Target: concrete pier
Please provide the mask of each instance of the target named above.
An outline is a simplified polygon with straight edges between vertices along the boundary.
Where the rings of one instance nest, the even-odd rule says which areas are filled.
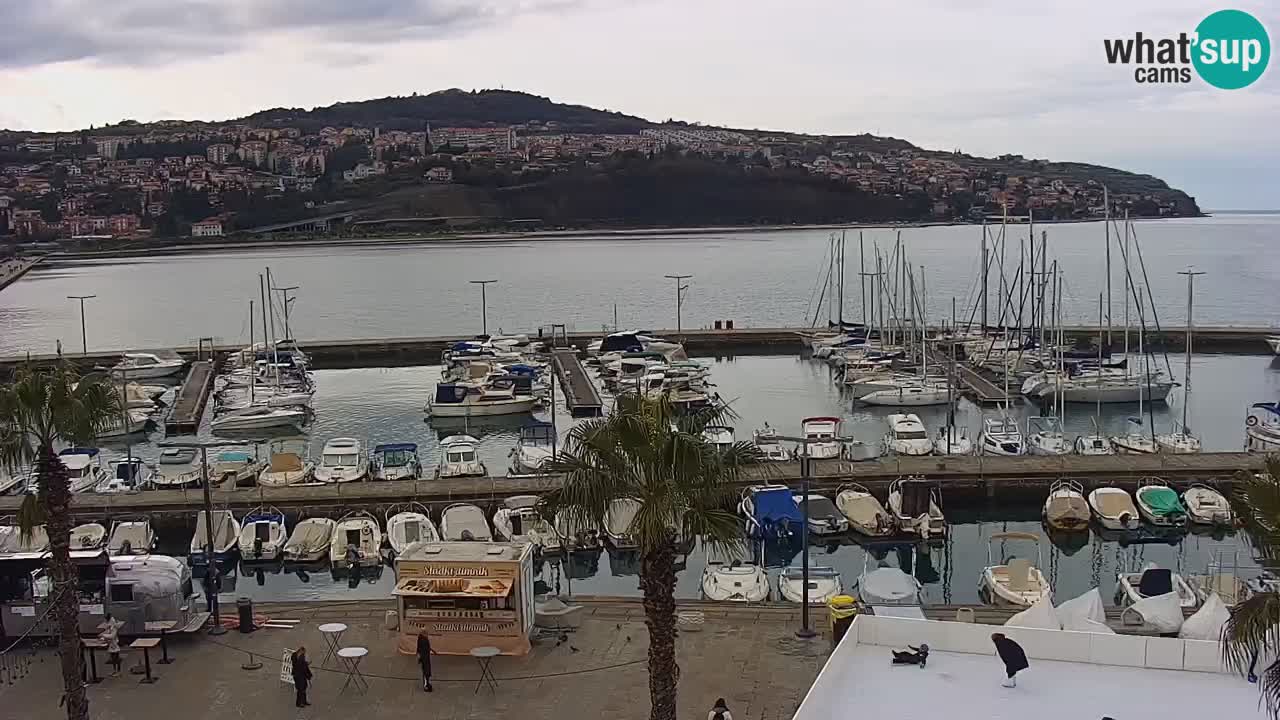
[[[165,423],[165,432],[167,436],[182,434],[193,434],[197,432],[204,409],[213,386],[214,370],[214,362],[207,360],[193,362],[182,386],[177,393],[173,408]]]
[[[603,403],[596,387],[590,380],[576,352],[566,349],[557,349],[552,352],[552,366],[559,384],[563,390],[566,406],[573,417],[589,417],[603,415]]]
[[[43,256],[32,258],[13,258],[0,261],[0,291],[22,277],[34,267],[44,260]]]

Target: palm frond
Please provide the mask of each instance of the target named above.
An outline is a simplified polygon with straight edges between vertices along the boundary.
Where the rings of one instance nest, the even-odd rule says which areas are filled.
[[[1256,593],[1232,607],[1230,617],[1223,629],[1223,659],[1227,666],[1242,674],[1247,671],[1256,652],[1265,647],[1280,647],[1277,643],[1280,638],[1280,593]]]
[[[1234,490],[1230,497],[1233,513],[1245,531],[1246,536],[1260,558],[1272,563],[1280,559],[1280,459],[1273,457],[1266,461],[1267,471],[1257,475],[1246,472],[1237,473]]]

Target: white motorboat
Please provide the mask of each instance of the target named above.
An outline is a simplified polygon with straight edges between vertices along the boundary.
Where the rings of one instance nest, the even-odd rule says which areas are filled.
[[[840,573],[831,567],[811,565],[809,566],[808,591],[809,605],[825,605],[831,598],[844,593]],[[782,598],[793,603],[803,603],[805,588],[803,567],[791,566],[784,569],[779,576],[779,590]]]
[[[720,548],[709,548],[707,548],[706,559],[701,580],[701,591],[705,599],[722,602],[761,602],[767,600],[769,595],[769,585],[767,573],[762,567],[740,557],[736,553]]]
[[[163,448],[158,462],[162,465],[188,465],[195,459],[198,454],[197,448]]]
[[[306,423],[307,415],[306,410],[255,405],[244,409],[221,414],[210,421],[210,428],[215,431],[226,430],[241,430],[279,428],[300,428]]]
[[[1025,608],[1052,596],[1052,588],[1039,567],[1042,561],[1039,535],[1025,532],[1002,532],[992,534],[988,541],[988,565],[984,568],[980,580],[980,593],[986,596],[991,604]],[[1036,548],[1036,563],[1032,564],[1028,558],[1011,558],[997,565],[992,555],[992,543],[999,542],[1003,545],[1012,541],[1028,541],[1034,543]]]
[[[312,480],[315,465],[309,460],[305,460],[299,453],[289,449],[286,444],[272,444],[267,465],[258,475],[258,482],[260,486],[269,487],[278,487],[292,485],[305,484]]]
[[[873,556],[869,553],[864,553],[864,568],[857,581],[857,590],[858,598],[864,605],[871,606],[899,605],[914,606],[922,606],[922,585],[917,578],[899,568],[889,566],[881,561],[872,569]]]
[[[764,429],[753,430],[753,440],[761,456],[762,460],[770,462],[783,462],[791,460],[791,456],[778,439],[777,432],[766,423]]]
[[[1270,403],[1256,403],[1250,406],[1245,419],[1245,445],[1244,449],[1248,452],[1257,452],[1261,453],[1280,452],[1280,401]],[[1263,411],[1258,414],[1255,410]]]
[[[1047,456],[1057,456],[1069,454],[1072,450],[1072,446],[1063,431],[1061,420],[1056,417],[1037,417],[1028,418],[1026,440],[1025,445],[1028,453],[1032,455]]]
[[[178,373],[186,366],[186,361],[179,357],[173,357],[163,358],[155,354],[138,352],[124,353],[122,360],[111,368],[112,373],[130,379],[148,379],[168,377]]]
[[[973,444],[963,430],[952,425],[947,425],[939,430],[937,438],[933,442],[934,453],[945,456],[965,456],[973,454]]]
[[[152,479],[152,486],[156,489],[172,489],[195,488],[199,487],[203,481],[202,470],[189,467],[174,468],[171,466],[164,469],[157,470]]]
[[[87,523],[73,527],[70,533],[70,549],[74,551],[86,551],[97,550],[103,547],[107,541],[107,529],[99,523]]]
[[[840,534],[849,531],[849,521],[837,508],[829,498],[817,493],[811,493],[806,496],[797,494],[793,495],[793,500],[804,515],[807,506],[807,515],[809,532],[814,535],[823,536]]]
[[[1145,478],[1139,481],[1139,486],[1133,495],[1141,518],[1152,525],[1162,527],[1184,527],[1187,523],[1187,514],[1177,493],[1159,478]]]
[[[419,477],[421,470],[421,462],[418,455],[418,445],[413,443],[376,444],[373,453],[372,468],[371,475],[373,480],[413,480]]]
[[[1154,563],[1148,562],[1139,573],[1118,573],[1117,595],[1122,605],[1131,605],[1145,598],[1172,593],[1176,593],[1181,607],[1185,609],[1195,609],[1200,603],[1200,597],[1181,575],[1165,568],[1160,568]]]
[[[123,416],[112,419],[106,427],[98,431],[96,435],[97,439],[106,439],[117,438],[139,434],[146,432],[150,417],[147,413],[139,410],[127,410]]]
[[[330,540],[329,555],[331,566],[339,570],[350,570],[353,565],[359,567],[378,567],[382,562],[380,551],[382,542],[382,534],[378,523],[374,517],[364,512],[348,513],[335,523]]]
[[[851,438],[842,443],[842,454],[844,459],[854,462],[863,462],[878,459],[882,454],[882,442],[866,442],[855,438]]]
[[[465,503],[457,503],[447,506],[442,513],[440,529],[443,538],[448,541],[480,541],[487,542],[493,539],[489,524],[482,509],[473,504]]]
[[[1159,452],[1173,454],[1193,454],[1200,453],[1202,449],[1202,443],[1200,439],[1184,430],[1156,435],[1155,442]]]
[[[594,551],[599,550],[601,542],[600,533],[598,529],[576,522],[566,510],[561,510],[556,513],[554,527],[560,542],[561,547],[575,552],[582,551]]]
[[[125,457],[110,462],[111,473],[96,486],[95,492],[109,494],[139,491],[150,487],[154,476],[154,470],[138,457]]]
[[[615,550],[629,550],[637,548],[638,544],[631,530],[632,523],[641,506],[638,500],[627,498],[616,498],[611,503],[605,518],[605,536]]]
[[[363,451],[360,441],[353,438],[334,438],[326,442],[322,451],[321,461],[313,470],[314,479],[324,483],[343,483],[363,480],[367,477],[369,470],[369,462]]]
[[[504,387],[490,384],[480,385],[468,383],[442,383],[437,384],[435,394],[429,401],[426,408],[427,414],[433,417],[469,417],[519,414],[531,412],[539,401],[537,397],[516,395],[514,386]]]
[[[983,429],[979,437],[979,452],[984,455],[1005,456],[1020,456],[1025,454],[1024,438],[1015,421],[1006,415],[995,418],[985,418],[983,422]]]
[[[479,460],[477,452],[478,440],[470,435],[452,435],[440,440],[440,462],[435,472],[437,478],[448,478],[487,475],[487,470],[483,462]]]
[[[756,540],[770,540],[791,538],[801,531],[803,520],[800,509],[795,502],[790,488],[783,484],[749,486],[743,491],[738,509],[740,514],[744,517],[746,536]]]
[[[108,479],[108,474],[101,464],[101,459],[97,448],[68,448],[59,452],[59,459],[67,469],[68,478],[72,493],[91,492],[101,483]]]
[[[539,499],[534,495],[519,495],[506,498],[493,517],[493,527],[496,537],[500,540],[512,542],[531,542],[537,550],[544,553],[558,553],[560,549],[560,540],[555,530],[539,513],[536,507]]]
[[[555,428],[549,423],[537,422],[520,428],[520,434],[516,445],[511,452],[513,468],[519,473],[536,474],[542,472],[543,465],[553,458],[556,443]]]
[[[257,507],[242,519],[239,543],[242,559],[251,562],[274,562],[280,560],[287,538],[284,513],[273,507]]]
[[[440,533],[430,518],[426,507],[417,503],[393,506],[387,510],[387,539],[394,555],[399,556],[408,545],[417,542],[438,542],[442,539]]]
[[[709,425],[703,428],[702,436],[705,442],[711,445],[721,452],[726,452],[731,449],[735,441],[735,433],[734,428],[726,426]]]
[[[917,534],[926,540],[933,537],[943,537],[947,530],[945,518],[940,508],[941,502],[935,485],[919,477],[900,478],[894,480],[890,485],[888,499],[888,510],[894,518],[896,524],[903,532]]]
[[[25,493],[28,489],[28,485],[32,480],[35,474],[27,472],[22,472],[14,475],[0,474],[0,496],[11,494]]]
[[[916,414],[891,414],[886,417],[889,428],[884,440],[885,450],[895,455],[906,456],[922,456],[931,454],[933,450],[933,445],[923,424]]]
[[[842,442],[837,438],[842,422],[841,418],[826,416],[803,418],[801,422],[802,434],[807,440],[813,441],[798,447],[796,455],[801,456],[807,448],[808,457],[812,459],[829,459],[841,457],[843,450]]]
[[[1265,341],[1273,354],[1280,355],[1280,335],[1272,335],[1265,338]]]
[[[155,537],[148,519],[143,518],[113,521],[109,535],[108,548],[110,555],[150,554],[155,544]]]
[[[239,547],[241,526],[230,510],[214,511],[211,524],[203,510],[196,513],[195,531],[190,542],[189,564],[193,567],[207,566],[209,549],[209,530],[211,525],[213,542],[212,551],[215,561],[221,564],[227,562]]]
[[[215,483],[230,480],[233,487],[251,486],[255,483],[261,471],[267,464],[248,452],[241,450],[224,450],[218,452],[214,458],[211,469],[210,478]]]
[[[1043,508],[1043,518],[1046,525],[1053,530],[1072,532],[1087,530],[1091,515],[1090,506],[1083,493],[1083,487],[1075,481],[1064,479],[1054,483],[1051,487]]]
[[[327,557],[334,533],[336,522],[330,518],[316,517],[303,519],[298,521],[284,546],[284,558],[287,563],[311,563],[321,561]]]
[[[48,550],[49,540],[44,524],[35,526],[27,537],[24,537],[16,518],[10,516],[0,520],[0,556],[11,553],[42,553]]]
[[[950,401],[951,392],[946,383],[923,381],[910,382],[891,388],[877,390],[857,398],[859,402],[869,405],[899,407],[916,407],[944,405]]]
[[[1183,492],[1182,499],[1189,519],[1192,523],[1225,527],[1231,525],[1233,521],[1233,516],[1228,500],[1220,493],[1207,485],[1196,483]]]
[[[1130,531],[1138,529],[1140,524],[1139,513],[1129,493],[1123,489],[1112,487],[1099,487],[1089,493],[1088,502],[1093,515],[1105,530]]]
[[[891,535],[897,530],[893,518],[876,497],[864,486],[854,483],[839,486],[834,503],[854,530],[862,534],[873,537],[883,537]]]

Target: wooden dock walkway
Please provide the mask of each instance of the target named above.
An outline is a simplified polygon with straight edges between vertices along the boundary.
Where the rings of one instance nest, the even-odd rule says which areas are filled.
[[[890,483],[901,476],[916,475],[937,483],[947,505],[980,505],[992,499],[1041,503],[1049,486],[1058,479],[1071,478],[1081,483],[1087,491],[1102,484],[1134,489],[1142,478],[1161,477],[1175,487],[1201,481],[1228,490],[1237,471],[1261,471],[1265,456],[1245,453],[1206,453],[1193,455],[1074,456],[1051,457],[904,457],[857,463],[834,460],[815,461],[810,485],[814,491],[830,493],[846,482],[858,482],[883,497]],[[260,488],[222,488],[211,491],[213,505],[243,512],[265,503],[293,512],[340,514],[356,508],[378,512],[393,504],[411,501],[440,505],[456,502],[472,502],[489,507],[512,495],[539,494],[561,487],[559,476],[522,476],[366,482],[317,486]],[[197,490],[154,490],[128,494],[76,494],[72,499],[73,512],[83,521],[140,513],[188,517],[202,507],[202,493]],[[797,488],[801,485],[799,462],[761,464],[746,471],[737,485],[780,483]],[[0,514],[16,513],[22,497],[0,497]]]
[[[591,381],[575,351],[570,349],[555,349],[552,353],[552,365],[565,399],[566,406],[573,417],[595,417],[603,414],[603,402],[596,387]]]
[[[185,380],[175,397],[174,405],[165,423],[165,431],[167,436],[187,434],[195,434],[198,430],[205,407],[213,386],[214,370],[213,362],[208,360],[193,362]]]
[[[1008,404],[1010,398],[1002,389],[966,363],[958,362],[954,364],[955,376],[952,381],[957,382],[971,399],[981,404]],[[951,374],[952,365],[949,359],[934,351],[931,356],[931,361]]]

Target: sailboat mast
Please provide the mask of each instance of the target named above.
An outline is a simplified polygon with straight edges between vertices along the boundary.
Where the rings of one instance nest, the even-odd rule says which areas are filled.
[[[1131,278],[1128,269],[1130,227],[1128,213],[1126,208],[1124,217],[1123,256],[1125,265],[1124,280],[1124,303],[1123,310],[1124,332],[1124,350],[1127,359],[1129,347],[1130,325],[1130,309]],[[1128,364],[1126,361],[1126,373]]]
[[[250,340],[249,347],[251,352],[250,379],[250,400],[252,405],[255,399],[255,384],[257,383],[252,382],[253,376],[253,372],[256,368],[256,350],[254,347],[254,341],[255,329],[254,324],[255,320],[254,315],[254,299],[249,299],[249,322]]]
[[[1100,433],[1101,411],[1101,382],[1103,369],[1103,296],[1100,292],[1098,300],[1098,317],[1097,360],[1098,364],[1097,373],[1095,377],[1095,389],[1096,401],[1095,424],[1099,426],[1097,429]]]
[[[827,279],[827,299],[828,321],[828,329],[834,319],[834,314],[833,310],[835,290],[835,237],[833,233],[829,238],[829,265]]]
[[[981,306],[982,330],[985,332],[988,322],[988,247],[987,240],[988,238],[985,214],[982,225],[981,254],[981,295],[980,300]]]
[[[1187,276],[1187,301],[1185,339],[1185,353],[1184,386],[1182,416],[1182,432],[1189,434],[1190,430],[1188,426],[1188,412],[1191,390],[1191,363],[1193,324],[1192,316],[1194,276],[1205,273],[1194,271],[1190,268],[1187,270],[1179,273]]]
[[[862,322],[865,328],[868,324],[867,298],[865,269],[865,247],[862,230],[859,233],[859,265],[860,287],[860,302]],[[870,340],[870,334],[868,330],[867,336]]]
[[[842,230],[839,242],[838,294],[838,309],[837,322],[842,333],[844,328],[843,312],[844,306],[844,289],[845,267],[845,245],[846,241],[845,232]]]
[[[1110,212],[1109,191],[1104,184],[1104,218],[1105,252],[1106,296],[1106,306],[1107,346],[1111,347],[1112,337],[1111,324],[1112,302],[1111,284],[1112,280],[1110,234]]]
[[[266,300],[265,278],[263,274],[259,274],[261,301],[261,308],[263,320],[264,353],[270,346],[270,340],[268,337],[268,312]],[[250,383],[256,383],[257,379],[256,374],[256,355],[255,357],[254,370],[251,372]]]

